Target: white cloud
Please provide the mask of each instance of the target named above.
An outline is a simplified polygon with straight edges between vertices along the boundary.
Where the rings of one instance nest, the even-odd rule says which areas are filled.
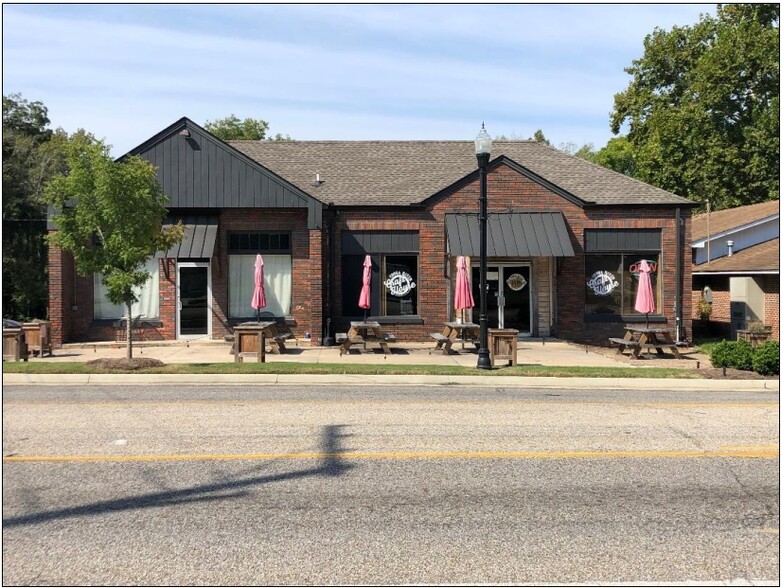
[[[99,10],[62,17],[64,6],[56,12],[4,8],[4,91],[21,91],[26,98],[45,102],[54,125],[71,130],[84,126],[125,152],[184,114],[200,123],[232,113],[269,120],[273,130],[299,138],[456,138],[473,135],[475,121],[496,120],[495,133],[509,134],[518,125],[526,136],[541,127],[549,137],[570,132],[563,140],[603,144],[609,136],[607,119],[613,97],[629,80],[622,70],[632,58],[620,56],[629,47],[641,47],[650,22],[668,26],[660,17],[693,12],[689,7],[611,6],[339,5],[241,6],[247,27],[236,28],[236,7],[169,6],[171,17],[147,23],[132,6],[110,16]],[[306,35],[275,34],[279,24],[308,31]],[[176,12],[198,17],[198,26],[182,26]],[[234,19],[232,27],[216,26],[225,14]],[[642,15],[638,22],[627,17],[629,13]],[[501,13],[513,18],[485,18]]]

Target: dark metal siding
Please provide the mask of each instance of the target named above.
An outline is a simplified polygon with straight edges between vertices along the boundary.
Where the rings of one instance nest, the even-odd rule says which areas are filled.
[[[584,237],[585,251],[589,253],[600,252],[606,252],[657,251],[661,250],[661,231],[657,229],[586,229]]]
[[[344,231],[342,235],[342,253],[348,255],[360,255],[376,253],[419,253],[419,233],[415,231],[356,231],[350,232]]]
[[[322,223],[322,204],[295,187],[199,129],[188,126],[190,137],[184,137],[177,132],[138,152],[139,156],[156,166],[158,179],[163,191],[170,199],[168,208],[307,208],[310,228],[320,227]]]
[[[172,225],[181,220],[185,228],[183,241],[166,252],[160,252],[157,257],[180,258],[212,258],[217,233],[218,221],[216,216],[197,215],[166,218],[163,225]]]
[[[528,213],[492,213],[487,216],[487,255],[493,257],[533,257],[542,256],[549,257],[574,256],[574,252],[563,216],[557,212]],[[461,255],[474,256],[479,255],[480,239],[478,214],[472,213],[466,214],[446,214],[446,228],[451,255]]]

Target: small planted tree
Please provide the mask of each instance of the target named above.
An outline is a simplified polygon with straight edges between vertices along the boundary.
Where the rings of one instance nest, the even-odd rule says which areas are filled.
[[[100,273],[110,301],[115,304],[123,304],[127,311],[127,358],[132,359],[131,307],[138,299],[136,292],[150,277],[144,266],[146,261],[158,251],[166,250],[183,239],[182,225],[164,228],[162,223],[167,213],[165,206],[167,199],[156,180],[155,167],[135,155],[119,162],[112,160],[106,144],[80,132],[73,136],[66,147],[66,172],[48,181],[44,191],[44,200],[59,212],[52,220],[57,230],[48,236],[49,243],[73,254],[77,272],[82,276]]]

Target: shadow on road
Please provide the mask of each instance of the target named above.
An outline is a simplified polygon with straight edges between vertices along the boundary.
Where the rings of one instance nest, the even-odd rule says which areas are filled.
[[[320,445],[321,451],[324,455],[318,466],[301,470],[205,484],[190,488],[146,494],[130,497],[126,497],[56,510],[40,512],[2,519],[4,528],[39,524],[59,519],[100,515],[111,512],[229,499],[244,496],[248,493],[243,489],[270,483],[317,476],[339,477],[356,465],[345,463],[341,458],[342,452],[341,439],[347,436],[340,431],[346,425],[331,425],[324,427]],[[212,494],[226,490],[232,491],[228,493]]]

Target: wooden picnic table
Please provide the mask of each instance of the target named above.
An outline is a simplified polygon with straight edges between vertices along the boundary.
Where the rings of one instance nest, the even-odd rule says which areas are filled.
[[[610,338],[609,342],[618,346],[617,354],[623,354],[625,349],[630,349],[632,355],[635,359],[639,358],[642,353],[649,353],[652,349],[656,351],[657,356],[664,355],[664,349],[668,349],[675,358],[680,359],[681,355],[675,342],[672,333],[670,329],[662,328],[636,327],[627,327],[623,338]]]
[[[467,323],[454,321],[452,322],[446,322],[442,333],[430,333],[430,337],[436,341],[435,348],[431,351],[442,350],[443,354],[448,354],[453,351],[452,347],[453,343],[461,341],[463,350],[466,341],[473,343],[479,349],[479,331],[480,327],[478,324],[469,322]]]
[[[348,333],[337,333],[336,338],[337,342],[340,343],[340,355],[347,353],[354,344],[364,343],[364,350],[368,342],[379,344],[385,355],[389,355],[391,352],[387,342],[396,342],[396,337],[390,333],[382,332],[380,323],[375,321],[352,321]]]

